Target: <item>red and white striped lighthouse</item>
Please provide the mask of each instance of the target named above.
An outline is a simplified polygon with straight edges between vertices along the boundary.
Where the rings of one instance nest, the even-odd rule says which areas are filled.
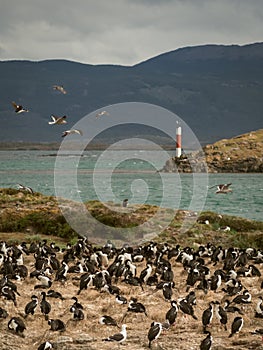
[[[176,157],[180,157],[182,153],[181,139],[182,131],[181,127],[177,127],[176,130]]]

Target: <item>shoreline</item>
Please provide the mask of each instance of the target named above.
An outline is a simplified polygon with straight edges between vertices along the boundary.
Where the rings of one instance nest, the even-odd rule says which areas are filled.
[[[111,233],[111,228],[123,228],[126,233],[131,229],[147,222],[155,215],[159,207],[161,214],[160,225],[164,219],[164,225],[155,235],[154,240],[172,242],[182,242],[187,245],[194,241],[200,244],[204,244],[210,242],[220,242],[223,244],[244,245],[245,243],[263,249],[263,222],[259,221],[246,219],[238,216],[233,216],[207,211],[201,211],[199,214],[189,210],[178,209],[173,211],[171,221],[166,225],[166,208],[146,204],[142,205],[132,205],[128,212],[121,210],[114,211],[101,202],[95,200],[84,203],[84,205],[93,218],[105,226],[105,232],[106,236]],[[19,232],[31,237],[35,235],[54,235],[70,240],[75,239],[78,235],[74,230],[67,222],[61,210],[56,197],[52,196],[46,196],[40,193],[31,194],[23,191],[11,188],[5,189],[0,189],[0,232],[5,233]],[[81,215],[81,208],[80,203],[71,200],[63,199],[63,206],[76,216]],[[91,237],[98,237],[97,225],[92,222],[88,226],[88,233]],[[186,233],[182,228],[186,220],[191,223]],[[229,228],[229,233],[223,230],[227,225]],[[126,240],[125,236],[117,238]],[[154,226],[149,228],[155,232]]]

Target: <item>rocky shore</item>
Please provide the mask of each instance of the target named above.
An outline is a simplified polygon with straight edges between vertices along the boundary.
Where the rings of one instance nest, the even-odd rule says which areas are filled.
[[[229,139],[224,139],[210,145],[206,145],[201,152],[192,153],[185,155],[184,153],[180,158],[174,157],[169,159],[160,171],[165,172],[176,172],[176,171],[184,173],[198,172],[221,173],[263,173],[263,129],[259,130],[248,133]]]

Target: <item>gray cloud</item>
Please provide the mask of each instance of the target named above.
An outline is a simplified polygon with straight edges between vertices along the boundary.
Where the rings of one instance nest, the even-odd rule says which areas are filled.
[[[24,0],[20,3],[15,0],[0,0],[0,55],[0,59],[23,59],[40,60],[48,58],[63,58],[88,63],[134,64],[153,56],[180,47],[198,45],[207,43],[228,44],[244,44],[258,41],[262,41],[263,35],[262,19],[263,15],[263,9],[261,0],[200,0],[115,0],[111,1],[103,0],[77,0],[73,2],[69,0]]]

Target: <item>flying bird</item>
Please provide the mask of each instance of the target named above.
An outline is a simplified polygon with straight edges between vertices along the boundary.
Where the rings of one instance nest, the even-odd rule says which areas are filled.
[[[67,92],[62,85],[53,85],[53,89],[58,91],[62,93],[63,94],[67,94]]]
[[[217,187],[217,189],[215,193],[218,194],[222,193],[223,194],[224,194],[232,192],[232,189],[228,188],[230,187],[232,183],[227,183],[229,184],[221,184],[210,187],[210,189],[216,187]]]
[[[20,114],[18,113],[29,112],[29,110],[22,107],[24,106],[16,104],[13,100],[12,104],[15,110],[15,113]]]
[[[31,187],[25,186],[21,184],[18,184],[18,188],[21,190],[28,192],[32,194],[34,193],[33,189]]]
[[[80,130],[76,129],[72,129],[70,130],[64,131],[62,135],[62,137],[64,137],[71,134],[78,134],[82,136],[83,134],[84,133]]]
[[[50,116],[52,120],[53,121],[49,121],[48,124],[52,125],[56,124],[58,125],[65,124],[67,123],[66,119],[67,117],[65,115],[61,117],[57,117],[57,116],[52,115]]]
[[[109,115],[109,113],[108,112],[104,110],[105,111],[102,111],[96,114],[96,118],[98,118],[104,115]]]

